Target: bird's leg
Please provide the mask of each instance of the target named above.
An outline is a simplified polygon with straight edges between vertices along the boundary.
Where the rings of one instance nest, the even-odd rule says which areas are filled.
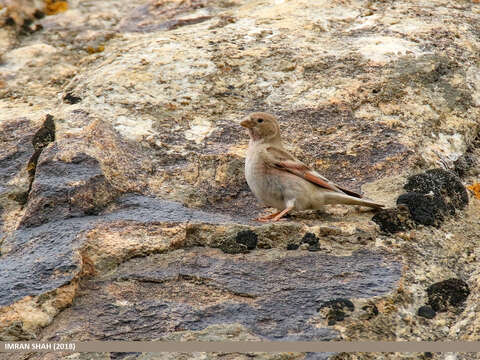
[[[274,222],[279,221],[281,217],[288,213],[288,212],[294,208],[293,204],[292,206],[289,206],[280,212],[275,215],[272,220]]]
[[[254,220],[262,222],[267,222],[282,212],[283,211],[279,211],[272,214],[261,217],[259,217],[255,219]]]

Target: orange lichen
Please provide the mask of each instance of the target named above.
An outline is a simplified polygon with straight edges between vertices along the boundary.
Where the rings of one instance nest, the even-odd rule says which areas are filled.
[[[48,15],[54,15],[65,11],[68,10],[68,5],[67,1],[47,0],[45,0],[45,13]]]
[[[82,270],[80,274],[81,278],[86,277],[95,276],[97,273],[94,262],[88,255],[84,254],[82,254]]]
[[[466,187],[473,192],[475,197],[478,199],[480,199],[480,183],[476,183],[474,184]]]

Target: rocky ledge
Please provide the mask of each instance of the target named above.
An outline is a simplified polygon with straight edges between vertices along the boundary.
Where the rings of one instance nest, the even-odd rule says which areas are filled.
[[[415,340],[480,340],[480,202],[478,196],[480,141],[479,131],[480,99],[480,4],[476,1],[330,1],[152,0],[70,1],[2,0],[0,8],[0,114],[0,340]],[[331,206],[317,212],[294,213],[284,222],[263,225],[250,220],[262,210],[245,184],[243,167],[248,138],[237,122],[252,110],[276,114],[291,152],[329,178],[388,206],[377,214],[358,207]],[[286,359],[401,359],[401,354],[309,354],[281,354]],[[143,359],[204,358],[204,354],[110,354],[87,354],[100,359]],[[208,358],[279,358],[277,354],[209,354]],[[16,355],[8,359],[50,359],[46,354]],[[416,354],[417,358],[442,359],[441,354]],[[457,359],[479,358],[473,354],[459,354]],[[86,354],[64,355],[85,360]]]

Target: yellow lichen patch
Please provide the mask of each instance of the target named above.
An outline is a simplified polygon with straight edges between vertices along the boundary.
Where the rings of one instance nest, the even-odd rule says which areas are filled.
[[[476,183],[474,184],[466,187],[473,192],[475,197],[478,199],[480,199],[480,183]]]
[[[133,224],[121,222],[110,224],[102,224],[91,230],[86,235],[87,241],[81,252],[85,275],[93,275],[97,272],[101,272],[115,267],[119,264],[133,257],[140,256],[145,256],[149,254],[164,252],[182,247],[185,240],[186,234],[185,226],[172,226],[164,224],[144,226],[140,224]]]
[[[54,290],[48,293],[36,296],[27,296],[11,305],[0,308],[0,331],[14,324],[21,324],[21,331],[27,334],[35,334],[39,328],[47,326],[59,312],[71,304],[75,296],[78,286],[77,281],[72,281],[71,283]]]
[[[90,54],[99,53],[104,51],[104,45],[100,45],[96,47],[90,46],[87,47],[87,52]]]
[[[45,1],[45,13],[48,15],[54,15],[65,11],[68,10],[68,5],[67,1],[46,0]]]

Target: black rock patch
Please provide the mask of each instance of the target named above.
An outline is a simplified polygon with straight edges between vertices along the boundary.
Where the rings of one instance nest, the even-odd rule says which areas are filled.
[[[389,233],[393,233],[410,229],[415,227],[415,223],[428,226],[439,226],[448,215],[454,215],[457,209],[463,209],[468,203],[468,195],[467,191],[456,174],[450,171],[442,169],[433,169],[421,174],[417,174],[409,177],[404,187],[408,192],[401,195],[397,198],[397,205],[405,205],[408,209],[409,215],[399,206],[395,209],[385,209],[379,210],[372,220],[380,226],[381,231]]]
[[[456,174],[450,171],[438,168],[426,171],[426,173],[414,175],[408,178],[407,184],[403,188],[410,192],[415,192],[425,194],[433,193],[435,197],[441,197],[445,203],[449,213],[453,215],[456,209],[463,209],[468,203],[468,194],[465,188]]]
[[[71,93],[67,93],[63,98],[63,101],[68,104],[75,104],[80,102],[81,100],[82,102],[82,98],[75,96]]]
[[[373,216],[372,220],[379,225],[382,232],[390,233],[394,233],[411,229],[416,225],[410,214],[409,208],[405,206],[398,206],[397,208],[385,209],[381,209]]]
[[[255,249],[257,245],[258,241],[258,236],[254,231],[250,230],[244,230],[239,232],[233,237],[228,237],[221,242],[218,247],[224,252],[230,254],[248,253],[251,250]]]
[[[432,319],[435,317],[436,313],[436,312],[431,306],[427,305],[420,307],[417,312],[417,315],[428,319]]]
[[[45,13],[41,11],[39,9],[35,10],[35,11],[33,15],[36,19],[41,19],[45,17]]]
[[[287,246],[287,250],[297,250],[299,247],[299,245],[295,243],[289,243]]]
[[[306,243],[309,245],[308,250],[311,251],[318,251],[320,250],[319,243],[319,239],[315,234],[307,232],[303,237],[301,241],[301,243]]]
[[[250,230],[245,230],[247,231],[241,231],[237,233],[235,240],[237,244],[245,246],[248,250],[252,250],[256,248],[258,241],[258,237],[256,233]]]
[[[307,243],[310,245],[318,245],[319,241],[318,237],[315,234],[311,233],[306,233],[303,237],[301,242],[303,243]]]
[[[444,220],[444,216],[447,211],[447,207],[441,196],[431,194],[426,194],[415,192],[409,192],[399,196],[397,200],[397,204],[403,204],[407,206],[410,212],[411,217],[416,223],[429,226],[438,226]]]
[[[464,303],[470,293],[469,287],[463,280],[453,278],[432,284],[427,290],[428,300],[428,304],[437,312],[443,312],[447,311],[449,307],[459,307]]]
[[[337,321],[342,321],[349,316],[348,312],[349,313],[354,311],[354,304],[350,300],[342,298],[336,298],[338,299],[331,300],[324,303],[318,308],[318,311],[323,313],[328,322],[328,325],[335,325]]]
[[[374,304],[369,304],[362,306],[361,310],[362,309],[364,311],[366,320],[369,320],[377,316],[379,313],[377,306]]]

